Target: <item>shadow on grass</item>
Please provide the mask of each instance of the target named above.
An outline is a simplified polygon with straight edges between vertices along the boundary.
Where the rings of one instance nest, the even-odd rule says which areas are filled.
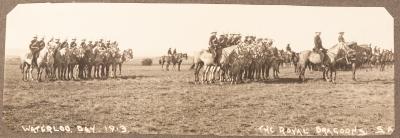
[[[127,75],[125,76],[119,76],[116,78],[125,79],[131,79],[146,78],[150,78],[155,76],[138,75]]]
[[[358,80],[352,81],[348,84],[366,84],[370,83],[379,84],[394,84],[394,80],[376,79],[372,79],[374,80]]]

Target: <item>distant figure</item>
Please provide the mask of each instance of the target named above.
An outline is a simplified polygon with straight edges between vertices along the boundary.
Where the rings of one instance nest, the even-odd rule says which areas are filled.
[[[168,51],[168,56],[171,56],[172,54],[171,48],[169,48]]]
[[[286,51],[291,52],[291,49],[290,44],[287,44]]]
[[[343,36],[344,34],[344,32],[339,32],[338,42],[340,43],[344,43],[345,41]]]

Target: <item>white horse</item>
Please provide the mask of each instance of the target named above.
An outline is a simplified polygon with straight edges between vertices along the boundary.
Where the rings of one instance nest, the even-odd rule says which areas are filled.
[[[42,81],[42,75],[44,69],[46,72],[45,77],[46,79],[52,76],[53,75],[52,72],[54,64],[54,49],[52,49],[47,46],[45,46],[40,52],[38,57],[37,60],[37,65],[38,63],[37,70],[37,77],[38,81]]]
[[[22,78],[23,81],[28,81],[28,79],[32,80],[33,81],[32,73],[33,69],[32,65],[33,55],[30,49],[29,48],[21,55],[20,56],[20,60],[21,60],[20,64],[20,68],[22,72],[23,77]]]

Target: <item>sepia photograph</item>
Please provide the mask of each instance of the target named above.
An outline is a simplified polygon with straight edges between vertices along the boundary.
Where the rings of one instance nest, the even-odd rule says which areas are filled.
[[[43,133],[50,134],[71,133],[162,134],[171,135],[264,136],[350,136],[391,135],[395,127],[394,17],[383,7],[342,7],[282,5],[204,4],[161,3],[26,3],[17,5],[6,16],[4,57],[3,112],[2,121],[5,127],[13,133]]]

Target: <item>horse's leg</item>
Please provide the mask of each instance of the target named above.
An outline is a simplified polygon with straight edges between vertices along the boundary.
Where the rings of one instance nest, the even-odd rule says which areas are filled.
[[[207,81],[208,69],[209,71],[210,66],[208,65],[206,65],[206,67],[203,72],[203,78],[202,79],[203,83]]]
[[[121,73],[122,66],[122,63],[117,64],[119,65],[119,75],[123,75]]]
[[[22,74],[22,80],[25,81],[25,63],[22,63],[20,66]]]
[[[41,78],[42,70],[40,66],[38,66],[37,69],[37,81],[40,82],[41,82]]]
[[[354,63],[352,63],[352,78],[355,82],[356,80],[356,64]],[[336,77],[336,73],[335,71],[335,75]]]
[[[32,64],[29,71],[29,76],[31,81],[33,81],[34,80],[32,75],[34,66]]]

